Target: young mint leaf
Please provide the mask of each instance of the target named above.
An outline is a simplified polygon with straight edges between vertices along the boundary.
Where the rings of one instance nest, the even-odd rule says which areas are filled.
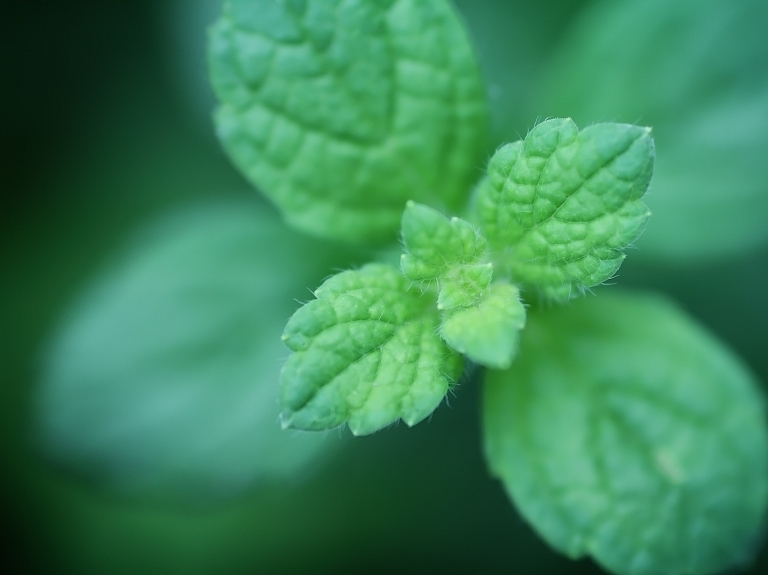
[[[646,295],[605,295],[531,314],[521,341],[520,356],[510,370],[487,372],[484,401],[485,455],[494,474],[498,476],[523,515],[551,545],[574,559],[588,554],[614,573],[631,575],[713,574],[750,558],[768,502],[768,438],[764,400],[753,379],[738,359],[666,300]]]
[[[402,237],[407,253],[401,257],[401,268],[404,275],[412,281],[435,282],[438,290],[437,307],[442,313],[441,336],[450,347],[482,365],[495,368],[504,368],[510,365],[516,351],[518,334],[525,321],[525,310],[519,298],[519,289],[507,283],[490,284],[493,278],[493,264],[482,261],[486,247],[486,239],[467,222],[455,217],[450,220],[434,209],[409,201],[402,217]]]
[[[455,210],[475,178],[477,163],[485,148],[486,114],[484,92],[471,47],[453,8],[444,0],[303,0],[280,2],[273,0],[229,0],[210,34],[209,63],[212,82],[221,105],[216,114],[217,132],[230,156],[248,178],[275,201],[292,225],[314,234],[348,240],[377,242],[394,238],[405,201],[411,198]]]
[[[311,434],[285,434],[277,421],[279,365],[285,351],[277,336],[295,307],[293,302],[326,273],[329,266],[349,265],[349,254],[289,232],[280,222],[246,203],[232,202],[178,214],[161,221],[131,246],[84,296],[58,329],[47,348],[36,404],[36,434],[42,450],[51,459],[111,491],[135,497],[203,501],[235,495],[258,482],[289,478],[338,444]]]
[[[475,304],[486,291],[491,282],[493,275],[493,267],[491,263],[479,263],[452,267],[445,275],[440,277],[440,287],[437,302],[438,310],[450,310],[460,307],[467,307]]]
[[[768,83],[764,80],[768,64],[768,42],[764,41],[768,20],[768,4],[763,0],[724,2],[720,0],[628,0],[621,2],[595,2],[588,8],[561,44],[537,102],[546,113],[566,113],[585,123],[610,118],[652,125],[659,154],[649,206],[657,216],[638,244],[640,256],[675,263],[705,262],[738,255],[768,243],[768,172],[765,168],[768,149]]]
[[[451,266],[476,262],[483,254],[486,243],[484,238],[466,221],[456,217],[449,219],[433,208],[408,201],[402,216],[401,230],[403,242],[407,252],[401,259],[401,269],[406,277],[415,281],[436,279],[449,270]]]
[[[438,286],[437,309],[444,310],[473,305],[487,288],[493,277],[493,264],[481,262],[486,246],[486,240],[467,221],[454,217],[450,220],[432,208],[409,201],[403,214],[402,223],[402,238],[407,252],[401,256],[401,269],[406,278],[428,284],[434,280]]]
[[[631,125],[606,123],[589,126],[580,132],[570,119],[552,119],[539,124],[520,142],[509,144],[498,150],[489,163],[488,175],[478,189],[475,209],[483,231],[492,247],[499,255],[495,259],[515,281],[536,289],[550,299],[565,300],[589,287],[602,283],[614,275],[624,258],[622,250],[638,237],[650,213],[640,200],[649,185],[654,162],[654,148],[649,129]]]
[[[329,429],[347,422],[354,435],[370,434],[400,419],[412,427],[434,411],[461,373],[462,365],[461,357],[446,346],[437,333],[439,319],[432,297],[422,297],[418,290],[408,290],[409,282],[394,268],[381,264],[370,264],[356,271],[348,271],[329,278],[316,292],[317,298],[299,309],[288,322],[283,337],[284,343],[295,352],[286,362],[280,379],[280,398],[284,409],[281,415],[284,426],[312,430]]]
[[[445,318],[441,326],[441,335],[448,345],[483,366],[495,369],[505,369],[510,366],[517,350],[520,329],[524,328],[526,315],[525,308],[520,301],[518,288],[510,284],[498,282],[491,285],[477,305],[463,308],[445,314]]]

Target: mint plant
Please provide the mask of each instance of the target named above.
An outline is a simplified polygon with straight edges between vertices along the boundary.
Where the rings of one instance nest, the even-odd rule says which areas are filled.
[[[474,202],[482,232],[463,219],[445,217],[432,208],[408,202],[402,218],[402,238],[407,252],[401,257],[401,272],[380,263],[331,277],[316,291],[317,298],[299,310],[289,322],[282,339],[296,353],[288,360],[280,378],[284,426],[311,430],[326,429],[347,422],[354,434],[370,433],[401,418],[411,426],[428,416],[440,402],[457,377],[461,354],[484,367],[503,369],[511,366],[526,313],[513,279],[546,298],[564,300],[613,276],[623,258],[622,249],[637,237],[650,213],[640,200],[650,181],[654,148],[647,128],[601,123],[579,132],[572,121],[555,119],[541,123],[521,142],[501,147],[490,161],[489,176],[479,187]]]
[[[491,476],[499,479],[519,513],[553,548],[574,559],[589,556],[611,572],[636,575],[713,573],[749,562],[756,547],[768,502],[768,435],[763,398],[752,375],[732,353],[663,297],[599,287],[613,278],[651,216],[644,200],[654,171],[655,145],[649,128],[617,123],[576,124],[566,117],[539,121],[524,138],[489,152],[485,88],[470,43],[451,5],[444,0],[229,0],[209,36],[210,77],[220,103],[214,121],[223,146],[242,173],[271,200],[301,237],[239,203],[193,215],[157,234],[109,279],[98,286],[51,346],[39,408],[48,449],[61,459],[102,475],[131,493],[182,493],[231,493],[258,480],[291,477],[329,449],[324,430],[348,426],[353,436],[372,434],[402,420],[409,427],[428,419],[456,387],[482,386],[483,449]],[[358,259],[349,248],[375,255],[355,268],[326,276]],[[291,303],[317,284],[312,298],[297,310]],[[166,329],[145,330],[147,316]],[[334,250],[318,239],[339,242]]]
[[[643,230],[650,213],[641,199],[650,185],[655,153],[650,128],[604,122],[579,129],[569,118],[541,121],[523,140],[499,147],[470,197],[486,132],[483,90],[470,45],[451,7],[444,0],[231,1],[210,34],[210,71],[220,103],[215,122],[223,144],[244,174],[276,203],[292,226],[316,235],[367,244],[395,239],[398,221],[404,250],[399,269],[383,261],[329,277],[288,321],[282,339],[292,352],[279,376],[283,427],[319,431],[347,424],[354,435],[369,434],[400,420],[411,426],[427,418],[459,380],[466,361],[485,367],[484,429],[487,461],[522,513],[550,544],[573,558],[588,554],[616,574],[712,573],[746,560],[758,532],[768,500],[768,444],[762,398],[741,364],[667,302],[643,295],[601,296],[558,307],[614,277],[629,247]]]

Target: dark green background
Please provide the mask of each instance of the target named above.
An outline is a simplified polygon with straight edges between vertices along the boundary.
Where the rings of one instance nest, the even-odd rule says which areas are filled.
[[[115,498],[52,469],[36,455],[30,431],[31,402],[42,344],[69,303],[137,227],[157,216],[205,199],[237,197],[271,209],[232,168],[215,141],[209,119],[212,101],[206,87],[202,49],[204,25],[216,15],[215,1],[7,1],[0,3],[0,55],[3,78],[0,105],[0,536],[0,566],[10,573],[430,573],[601,573],[589,560],[572,563],[549,551],[516,515],[497,482],[489,478],[481,457],[477,384],[467,384],[428,422],[410,430],[402,426],[353,442],[301,484],[268,485],[224,505],[191,508]],[[557,2],[464,0],[457,3],[467,19],[494,96],[494,141],[517,139],[537,121],[536,90],[545,63],[584,2],[563,0]],[[763,381],[768,381],[768,251],[764,248],[714,265],[691,267],[634,262],[631,256],[615,283],[664,290],[736,350]],[[763,550],[751,574],[768,570],[768,551]]]

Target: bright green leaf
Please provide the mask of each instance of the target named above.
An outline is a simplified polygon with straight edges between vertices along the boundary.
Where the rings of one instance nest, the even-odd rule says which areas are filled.
[[[232,158],[249,179],[273,199],[293,225],[315,234],[353,241],[378,241],[394,239],[405,202],[410,198],[454,210],[463,200],[476,175],[476,167],[485,145],[486,114],[484,94],[471,46],[451,6],[443,0],[302,0],[279,2],[272,0],[230,0],[210,35],[209,64],[213,86],[221,103],[216,115],[218,134]]]
[[[495,369],[504,369],[510,366],[517,351],[520,330],[525,326],[526,311],[519,298],[519,290],[513,285],[506,283],[494,283],[487,291],[476,305],[446,313],[441,329],[441,335],[451,348],[465,355],[478,364]]]
[[[421,421],[434,411],[461,373],[462,365],[460,356],[449,349],[437,334],[439,320],[433,298],[421,296],[418,290],[408,290],[409,283],[396,269],[380,264],[370,264],[359,270],[343,272],[327,280],[316,292],[317,298],[299,309],[289,320],[282,339],[295,352],[286,362],[281,375],[280,399],[284,409],[281,415],[284,426],[313,430],[329,429],[347,422],[354,435],[369,434],[401,419],[411,426]]]
[[[603,295],[531,314],[521,341],[520,356],[510,370],[486,373],[484,404],[485,455],[494,474],[499,477],[522,514],[551,545],[573,558],[589,554],[612,572],[630,575],[669,575],[714,573],[747,560],[754,550],[768,499],[768,440],[764,400],[753,379],[737,358],[667,301],[649,295]]]
[[[286,352],[278,336],[297,299],[333,265],[347,265],[349,260],[336,249],[294,235],[272,217],[255,211],[251,204],[213,205],[160,222],[138,242],[81,299],[49,343],[38,394],[36,418],[39,443],[48,457],[111,489],[131,495],[201,500],[234,494],[258,481],[290,477],[321,453],[334,447],[337,442],[309,434],[285,434],[277,418],[279,365]]]
[[[401,269],[407,278],[415,281],[436,279],[449,270],[451,266],[476,262],[483,254],[486,244],[485,239],[466,221],[456,217],[449,219],[433,208],[409,201],[403,213],[401,227],[402,238],[407,253],[401,257]]]
[[[523,141],[509,144],[499,149],[490,161],[488,175],[479,188],[475,208],[483,232],[498,256],[494,258],[516,281],[533,288],[550,298],[564,300],[609,279],[615,274],[624,258],[622,250],[639,236],[650,213],[640,200],[649,184],[653,168],[654,148],[649,129],[625,124],[595,124],[580,131],[570,119],[552,119],[537,125]]]
[[[479,263],[462,266],[453,266],[439,281],[440,285],[437,302],[438,310],[450,310],[460,307],[467,307],[475,304],[485,294],[493,276],[493,267],[491,263]]]
[[[656,216],[638,244],[640,256],[671,262],[705,261],[737,255],[768,243],[768,83],[768,42],[764,39],[768,23],[768,4],[763,0],[724,1],[720,0],[627,0],[620,2],[596,2],[563,41],[539,100],[542,112],[570,114],[581,123],[611,119],[653,125],[659,159],[648,204]]]
[[[401,231],[406,253],[401,256],[401,270],[407,279],[428,283],[435,280],[438,286],[437,309],[444,310],[473,305],[486,290],[493,277],[493,265],[482,261],[487,241],[466,221],[456,217],[449,219],[434,209],[409,201],[403,214]]]

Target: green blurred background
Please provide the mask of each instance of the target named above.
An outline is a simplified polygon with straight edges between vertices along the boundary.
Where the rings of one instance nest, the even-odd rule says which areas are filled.
[[[114,2],[7,0],[0,5],[0,55],[4,77],[0,109],[0,278],[0,538],[0,564],[10,573],[459,573],[601,573],[591,561],[571,562],[550,551],[516,515],[498,483],[488,476],[481,454],[477,381],[465,382],[431,420],[410,430],[402,426],[353,441],[329,437],[339,448],[295,481],[260,480],[238,496],[216,501],[126,496],[60,469],[41,456],[35,433],[35,401],[46,343],[69,306],[135,233],[152,221],[202,203],[236,201],[276,223],[275,211],[234,171],[215,140],[209,116],[214,104],[205,77],[204,30],[219,12],[215,0],[118,1]],[[460,0],[456,4],[469,26],[489,85],[494,145],[521,137],[539,119],[565,113],[582,123],[608,119],[651,124],[656,131],[659,157],[678,154],[709,118],[719,142],[749,139],[749,150],[763,160],[730,163],[722,151],[684,159],[689,170],[738,171],[748,184],[708,192],[715,214],[724,214],[716,202],[739,203],[739,210],[717,230],[715,257],[681,248],[665,258],[663,247],[686,245],[683,240],[650,229],[648,249],[640,242],[613,283],[665,291],[735,350],[763,382],[768,380],[768,227],[765,142],[749,130],[768,124],[768,40],[741,33],[737,48],[717,23],[750,21],[765,31],[768,19],[759,2],[704,2],[692,21],[684,9],[648,28],[659,37],[638,38],[635,47],[672,37],[667,53],[638,55],[629,70],[648,78],[644,85],[620,90],[600,80],[601,65],[610,80],[623,67],[598,50],[612,44],[593,30],[611,30],[611,3],[578,0]],[[676,88],[671,79],[686,75],[695,60],[714,73]],[[693,39],[677,58],[675,40],[700,29],[703,41]],[[699,201],[695,195],[676,200],[680,219]],[[768,571],[768,550],[763,549],[750,573]],[[334,265],[348,265],[364,256],[343,251]],[[643,60],[670,63],[668,70],[640,66]],[[729,153],[741,160],[748,156],[733,145]],[[733,52],[733,61],[707,56]],[[706,218],[691,225],[708,231]],[[598,93],[582,86],[585,76]]]

